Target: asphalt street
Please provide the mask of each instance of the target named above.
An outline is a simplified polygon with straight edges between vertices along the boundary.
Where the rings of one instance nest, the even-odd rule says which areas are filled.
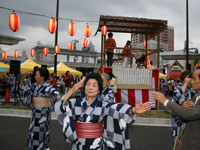
[[[171,129],[168,127],[162,127],[142,126],[130,126],[130,130],[131,148],[133,150],[171,150],[172,145],[171,140]],[[30,118],[6,117],[2,117],[1,115],[0,120],[0,150],[26,150],[27,132],[29,125]],[[52,120],[51,123],[51,150],[70,150],[70,144],[65,144],[64,137],[63,138],[61,125],[56,120]]]

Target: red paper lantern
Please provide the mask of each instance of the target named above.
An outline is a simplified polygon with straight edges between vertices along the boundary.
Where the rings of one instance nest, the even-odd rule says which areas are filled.
[[[151,69],[151,67],[149,55],[147,55],[147,69]],[[147,54],[149,54],[149,49],[147,49]]]
[[[2,59],[5,60],[7,59],[7,53],[6,52],[2,52]]]
[[[55,33],[57,28],[57,23],[56,19],[52,18],[49,20],[48,27],[48,29],[51,34]]]
[[[88,40],[86,39],[84,39],[83,42],[83,47],[86,48],[88,44]]]
[[[146,48],[146,40],[144,40],[143,43],[143,47]]]
[[[68,45],[69,52],[70,51],[72,51],[73,45],[73,43],[71,41]]]
[[[101,28],[101,32],[103,36],[106,36],[107,32],[107,26],[103,25]]]
[[[59,45],[56,45],[55,48],[55,52],[57,55],[60,51],[60,49]]]
[[[76,29],[76,24],[75,26],[74,22],[71,22],[68,27],[69,34],[70,36],[74,36]]]
[[[46,57],[48,54],[48,48],[44,48],[43,52]]]
[[[19,52],[20,51],[16,50],[14,52],[14,57],[16,60],[19,56]]]
[[[91,27],[88,25],[86,25],[85,28],[85,35],[86,37],[90,37],[91,33]]]
[[[15,13],[13,12],[9,17],[9,27],[12,31],[16,32],[19,28],[20,24],[20,20],[19,16]]]
[[[30,55],[31,57],[35,56],[35,50],[33,49],[30,50]]]

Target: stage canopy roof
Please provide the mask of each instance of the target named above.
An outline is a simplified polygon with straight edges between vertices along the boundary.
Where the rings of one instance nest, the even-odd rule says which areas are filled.
[[[101,15],[99,21],[99,25],[97,30],[96,33],[101,31],[101,27],[104,25],[108,26],[107,27],[107,31],[110,32],[114,32],[129,33],[148,34],[150,38],[152,38],[164,30],[167,29],[167,20],[150,19],[142,18],[129,17],[115,16],[107,16]]]

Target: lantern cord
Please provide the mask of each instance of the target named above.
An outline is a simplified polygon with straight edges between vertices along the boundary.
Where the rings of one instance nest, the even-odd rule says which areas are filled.
[[[18,12],[18,13],[31,15],[43,17],[50,18],[52,18],[52,16],[51,16],[40,14],[29,12],[24,11],[20,10],[13,9],[0,6],[0,9],[8,10],[14,12]],[[88,23],[86,22],[98,23],[98,21],[90,20],[82,20],[78,19],[64,18],[60,17],[57,19],[61,20],[65,20],[69,21],[73,20],[73,21],[77,22]],[[56,18],[55,16],[54,18]]]

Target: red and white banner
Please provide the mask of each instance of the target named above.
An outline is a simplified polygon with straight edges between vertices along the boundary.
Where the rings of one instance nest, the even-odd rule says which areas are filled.
[[[130,104],[130,105],[134,106],[142,102],[143,103],[149,101],[152,103],[152,108],[157,108],[158,106],[158,101],[151,99],[151,92],[160,90],[159,89],[159,70],[157,69],[153,69],[152,72],[152,89],[148,90],[149,89],[117,89],[117,93],[115,95],[115,99],[117,103],[121,103]],[[109,73],[107,72],[112,72],[112,68],[101,68],[101,74],[102,72]]]
[[[152,89],[148,90],[148,89],[117,89],[117,93],[115,94],[115,98],[117,103],[122,103],[129,104],[133,106],[134,106],[142,102],[143,103],[149,101],[152,103],[152,108],[157,108],[157,101],[156,101],[153,99],[151,99],[151,92],[156,91],[158,91],[159,83],[159,70],[153,70],[152,73]]]

